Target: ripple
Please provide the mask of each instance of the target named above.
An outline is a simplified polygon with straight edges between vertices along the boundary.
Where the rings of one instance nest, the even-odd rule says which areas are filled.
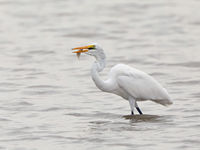
[[[97,120],[99,121],[92,121],[88,123],[97,124],[106,124],[112,122],[110,121],[101,121]]]
[[[97,118],[95,117],[100,118],[111,119],[120,118],[121,116],[117,114],[111,113],[95,112],[97,113],[69,113],[64,115],[71,115],[77,117],[88,117],[95,118],[93,117]]]
[[[6,93],[19,91],[19,89],[0,89],[0,92]]]
[[[33,68],[25,68],[21,67],[19,68],[15,68],[11,70],[14,72],[28,72],[37,71],[37,69]]]
[[[4,118],[0,118],[0,122],[7,122],[11,121],[11,120]]]
[[[52,90],[38,90],[36,91],[24,91],[23,93],[27,95],[51,95],[60,94],[61,92],[62,91]]]
[[[190,62],[176,63],[171,63],[170,65],[170,63],[166,65],[171,66],[176,66],[187,67],[191,68],[189,67],[194,68],[199,68],[200,64],[200,62],[198,61],[193,61],[195,62]]]
[[[171,84],[180,85],[195,85],[200,84],[200,81],[198,80],[188,80],[186,81],[177,81],[171,82]]]
[[[15,87],[22,86],[22,84],[20,84],[9,82],[0,82],[0,87]]]
[[[14,105],[27,106],[32,106],[33,104],[29,102],[23,101],[19,102],[18,102],[15,104]]]
[[[31,85],[33,86],[28,86],[25,88],[32,89],[62,89],[64,88],[60,86],[48,85]]]
[[[19,136],[18,138],[4,139],[0,139],[0,141],[4,142],[8,142],[19,141],[30,141],[39,140],[42,138],[38,137],[22,137],[20,138]]]
[[[29,51],[28,54],[33,55],[44,55],[55,54],[55,51],[41,50],[31,50],[33,51]]]
[[[23,92],[24,94],[33,95],[50,95],[59,94],[63,92],[64,87],[52,85],[34,85],[30,86],[27,86]]]
[[[104,35],[105,34],[94,32],[89,32],[91,33],[87,32],[85,33],[79,32],[81,33],[75,33],[71,34],[73,33],[63,35],[63,37],[79,38],[90,38],[99,37],[103,37]]]
[[[52,107],[50,108],[44,109],[41,111],[47,112],[52,111],[56,111],[65,109],[66,108],[56,107]]]

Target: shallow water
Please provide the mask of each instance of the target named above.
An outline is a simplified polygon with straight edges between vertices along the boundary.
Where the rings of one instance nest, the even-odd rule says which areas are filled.
[[[83,1],[77,0],[17,0],[0,0],[0,82],[0,149],[23,150],[41,150],[87,149],[118,149],[122,150],[133,149],[142,150],[147,149],[151,150],[158,149],[200,149],[200,90],[200,48],[199,43],[200,27],[199,0],[166,1],[148,0],[149,1],[113,0],[108,1],[104,0],[98,1],[87,0]],[[112,66],[118,63],[124,63],[142,70],[148,73],[158,80],[169,92],[175,103],[169,107],[164,107],[149,101],[139,103],[143,113],[154,116],[146,119],[125,118],[124,115],[129,115],[130,111],[128,102],[117,96],[102,92],[96,88],[90,76],[90,69],[93,59],[88,56],[82,55],[79,61],[71,52],[71,48],[87,44],[92,42],[96,42],[102,45],[107,55],[107,67],[102,74],[102,78],[106,79],[106,74]]]

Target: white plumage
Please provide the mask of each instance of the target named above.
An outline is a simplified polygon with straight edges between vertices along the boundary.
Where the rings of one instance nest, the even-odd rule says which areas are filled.
[[[104,81],[100,78],[99,73],[101,71],[104,69],[106,61],[106,57],[102,48],[96,44],[92,44],[92,45],[81,47],[75,48],[73,49],[75,53],[79,53],[84,52],[87,54],[94,56],[96,60],[93,65],[91,71],[91,75],[93,80],[98,88],[105,92],[108,92],[116,94],[120,96],[129,101],[129,102],[131,109],[131,113],[134,114],[134,108],[136,108],[139,113],[142,114],[141,110],[140,109],[137,104],[137,101],[140,101],[151,100],[162,105],[167,105],[172,104],[171,98],[165,88],[164,88],[152,77],[144,72],[141,71],[124,64],[118,64],[111,68],[110,73],[109,71],[108,79]]]
[[[148,100],[152,100],[163,105],[167,105],[172,103],[168,94],[166,90],[153,78],[149,75],[144,72],[141,71],[123,64],[118,64],[112,68],[110,73],[109,76],[110,78],[114,78],[116,81],[118,86],[117,89],[120,89],[123,93],[124,91],[124,98],[128,100],[128,99],[127,95],[131,95],[133,97],[138,101]]]

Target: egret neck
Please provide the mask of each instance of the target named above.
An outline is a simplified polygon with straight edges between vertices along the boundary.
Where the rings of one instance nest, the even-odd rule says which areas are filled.
[[[91,70],[91,74],[92,78],[95,83],[97,87],[103,91],[108,91],[109,86],[108,83],[100,78],[99,73],[100,72],[105,68],[106,63],[106,59],[105,57],[101,58],[102,57],[96,57],[96,61],[94,62],[92,67]]]

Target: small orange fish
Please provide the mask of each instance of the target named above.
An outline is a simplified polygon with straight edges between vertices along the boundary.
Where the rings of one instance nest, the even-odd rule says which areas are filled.
[[[88,52],[88,50],[86,49],[79,49],[78,51],[74,51],[73,53],[77,53],[77,55],[78,59],[79,59],[82,52]]]
[[[77,53],[77,58],[79,59],[81,54],[82,53]]]

